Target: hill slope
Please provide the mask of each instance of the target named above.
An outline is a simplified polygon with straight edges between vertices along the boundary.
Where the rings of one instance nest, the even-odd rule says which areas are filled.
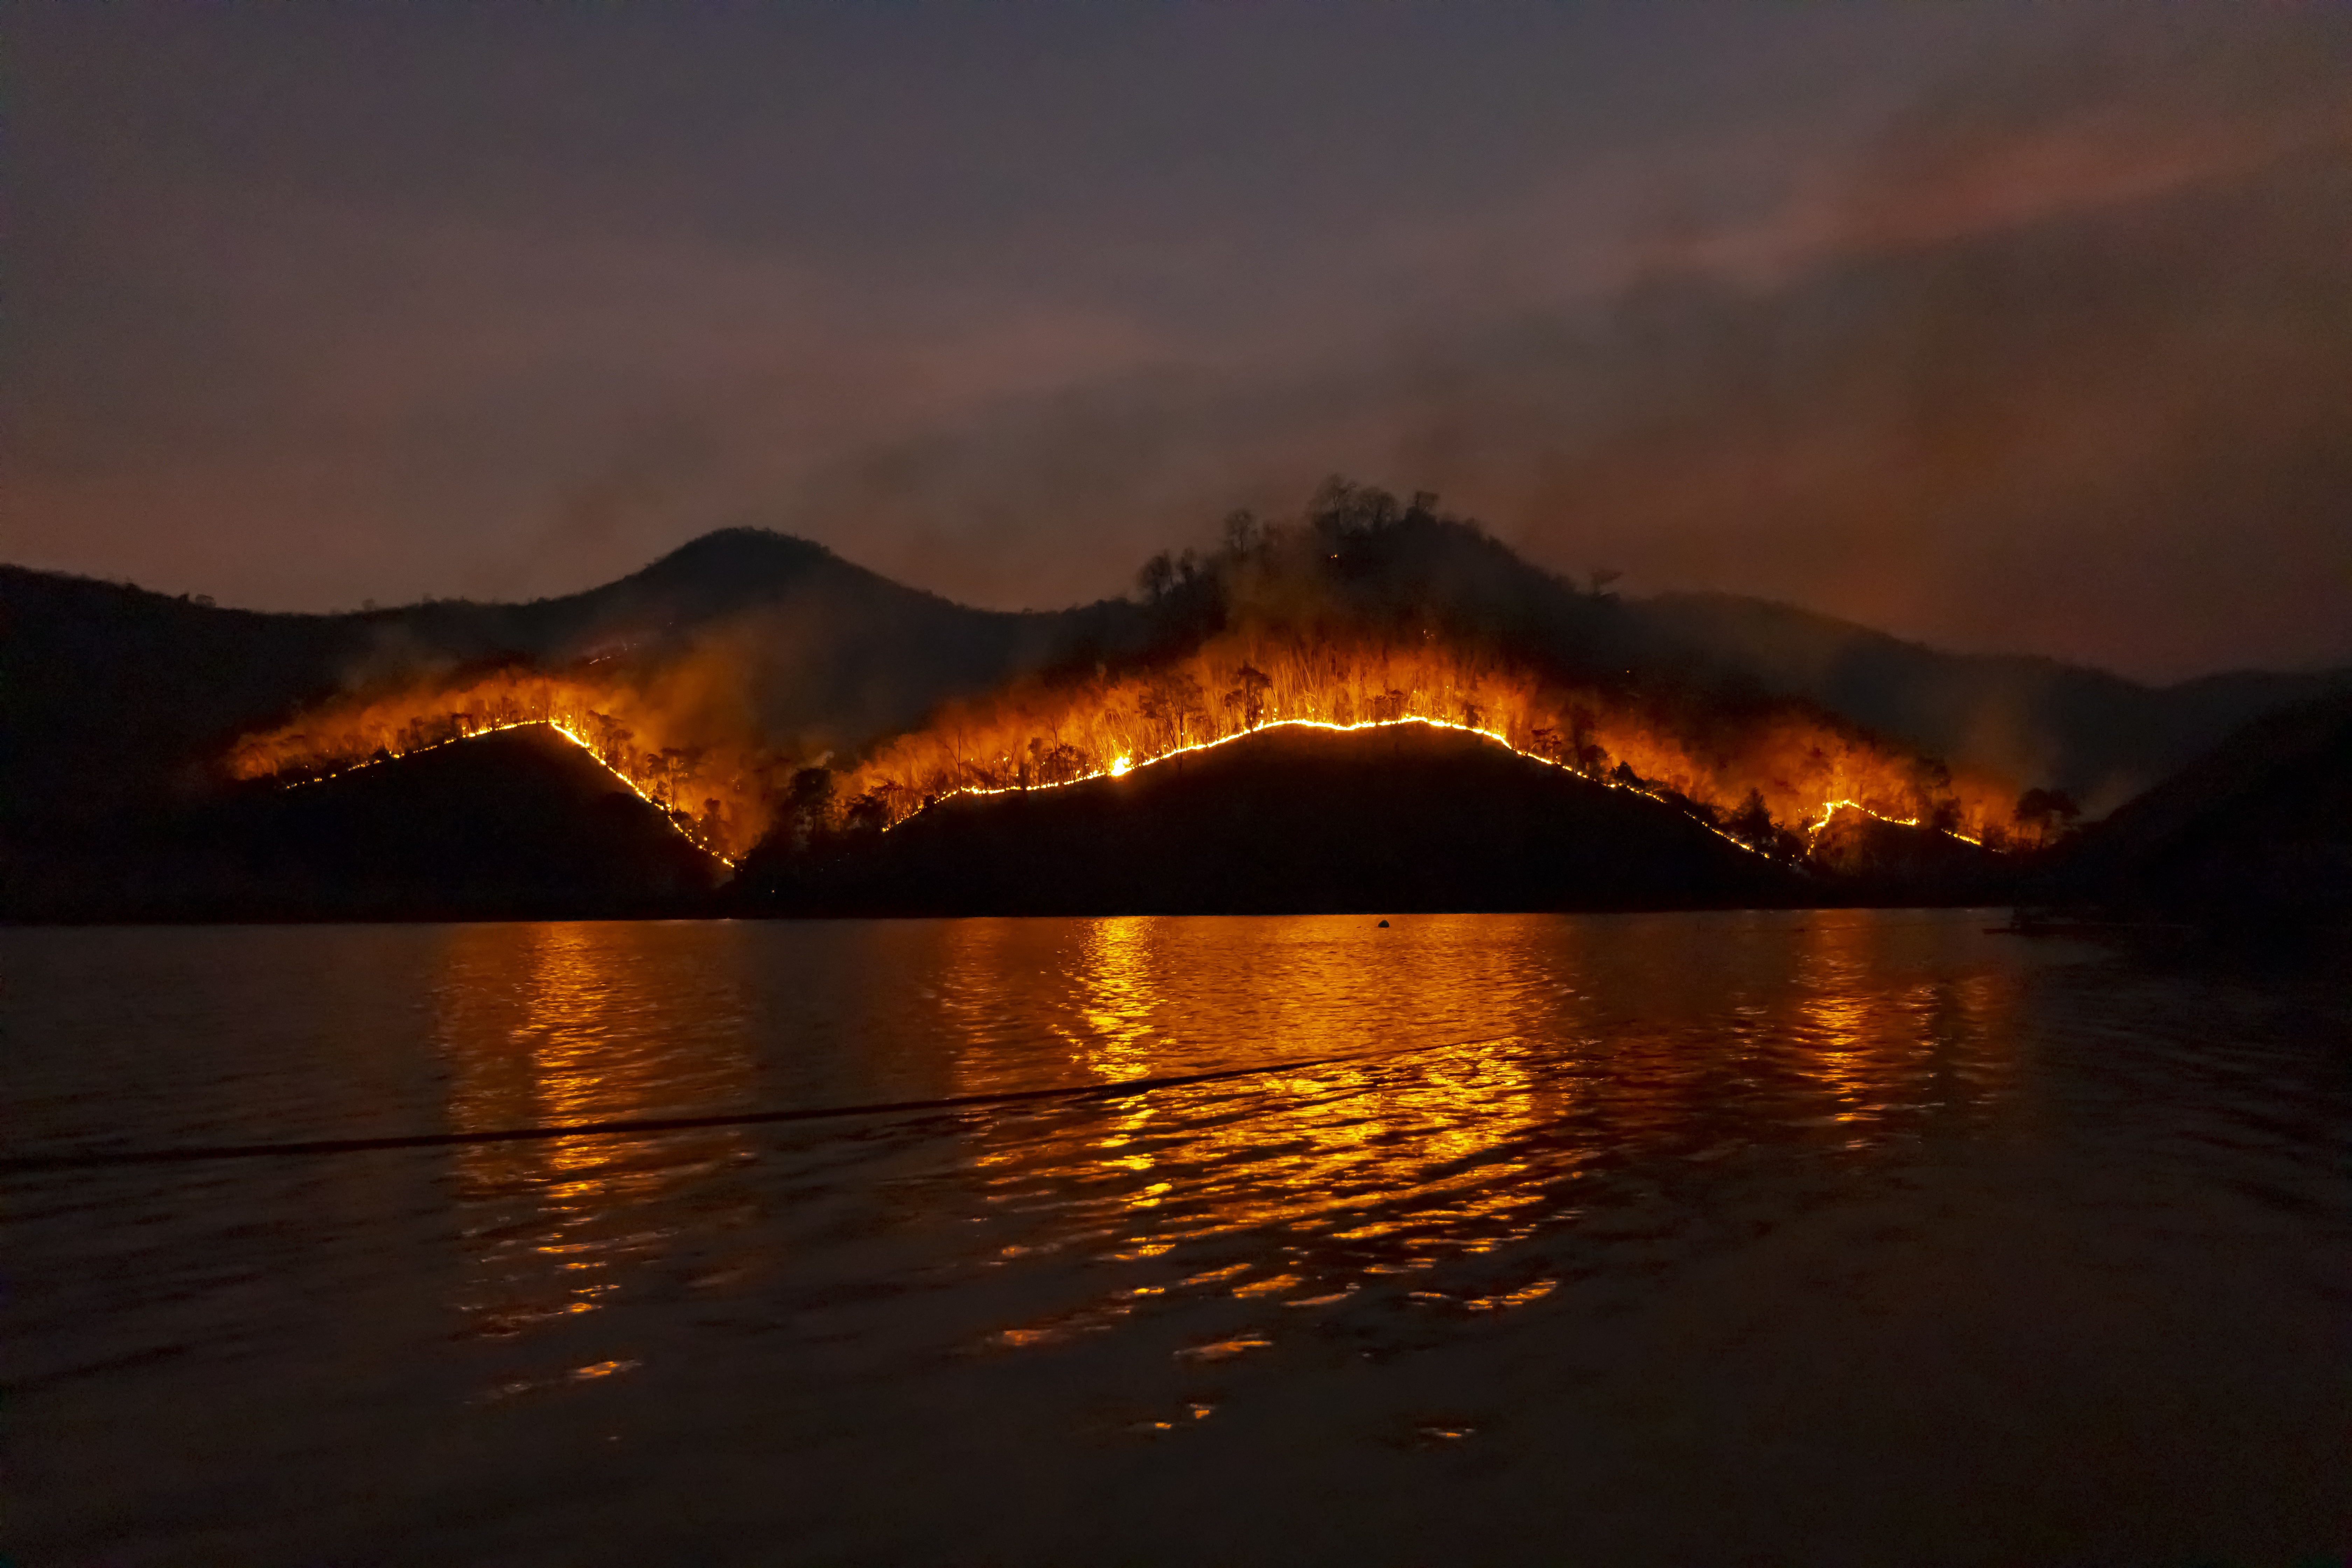
[[[857,838],[834,852],[746,862],[738,893],[746,910],[875,914],[1056,914],[1678,908],[1800,902],[1807,893],[1797,874],[1738,847],[1672,808],[1638,795],[1601,786],[1463,732],[1405,725],[1348,733],[1284,727],[1114,777],[1055,789],[944,800],[887,834]]]
[[[321,702],[501,663],[611,668],[708,708],[730,730],[799,759],[850,753],[919,721],[940,704],[1042,669],[1094,667],[1217,625],[1252,593],[1248,574],[1211,560],[1201,577],[1150,605],[1111,601],[1050,613],[980,611],[892,583],[801,540],[741,528],[704,536],[628,577],[585,593],[523,605],[436,603],[332,616],[270,615],[215,607],[109,584],[0,566],[0,851],[168,810],[219,787],[221,757],[239,735],[284,722]],[[1714,595],[1626,602],[1581,592],[1462,524],[1343,486],[1335,505],[1388,517],[1325,587],[1376,618],[1410,627],[1433,617],[1483,626],[1568,667],[1632,670],[1652,682],[1795,696],[1966,766],[2069,790],[2095,809],[2144,786],[2250,717],[2341,684],[2346,675],[2227,675],[2159,689],[2049,660],[1957,657],[1785,606]]]
[[[1702,679],[1733,673],[1772,693],[1804,698],[1875,731],[1914,742],[1940,756],[2067,792],[2097,816],[2176,772],[2254,716],[2352,686],[2352,670],[2302,673],[2232,672],[2154,688],[2100,670],[2032,656],[1977,656],[1948,653],[1792,606],[1727,595],[1666,595],[1629,606],[1635,655],[1657,668],[1683,668]]]
[[[2057,884],[2061,896],[2123,908],[2258,920],[2296,921],[2352,916],[2352,694],[2341,694],[2259,719],[2168,782],[2129,804],[2084,836],[2062,868]]]
[[[0,565],[0,843],[177,803],[207,789],[219,759],[238,736],[332,698],[504,660],[551,668],[592,659],[622,659],[654,669],[715,653],[740,678],[741,691],[729,694],[781,738],[813,749],[851,746],[918,720],[946,695],[983,689],[1060,656],[1070,638],[1117,635],[1118,605],[1037,616],[974,610],[890,582],[807,542],[752,530],[732,530],[698,539],[628,577],[576,595],[513,605],[443,602],[343,614],[286,615],[219,608],[119,584]]]
[[[0,916],[18,920],[218,920],[572,918],[696,912],[725,871],[578,747],[541,728],[482,736],[298,788],[255,787],[141,823],[136,830],[67,857],[16,857],[0,878]]]

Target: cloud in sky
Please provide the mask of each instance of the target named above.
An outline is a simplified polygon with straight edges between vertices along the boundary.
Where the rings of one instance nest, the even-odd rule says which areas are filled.
[[[1710,586],[1778,596],[1958,647],[2035,648],[2152,674],[2352,658],[2352,22],[2325,9],[1590,7],[1576,13],[1271,10],[676,13],[37,10],[21,13],[1,556],[278,607],[563,591],[605,578],[714,525],[761,521],[968,601],[1039,605],[1119,592],[1143,554],[1207,534],[1233,504],[1284,509],[1330,470],[1443,493],[1555,567],[1623,567],[1636,590]]]

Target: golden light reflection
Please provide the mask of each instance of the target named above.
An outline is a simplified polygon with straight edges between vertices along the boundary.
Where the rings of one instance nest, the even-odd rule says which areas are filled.
[[[1184,1287],[1269,1300],[1339,1299],[1356,1274],[1416,1268],[1437,1257],[1482,1252],[1526,1231],[1525,1210],[1542,1196],[1515,1181],[1523,1167],[1500,1145],[1564,1097],[1537,1083],[1510,1032],[1419,1056],[1278,1071],[1235,1089],[1156,1092],[1104,1104],[1085,1127],[1035,1136],[1010,1135],[975,1152],[975,1167],[991,1185],[1051,1189],[1064,1221],[1131,1262],[1248,1230],[1310,1230],[1349,1256],[1336,1284],[1326,1258],[1268,1272],[1237,1265],[1192,1275]],[[1124,1081],[1192,1068],[1235,1024],[1290,1058],[1355,1056],[1394,1048],[1399,1000],[1411,999],[1493,1028],[1501,1013],[1529,1022],[1551,1003],[1528,1007],[1472,921],[1420,921],[1428,937],[1365,952],[1369,921],[1265,922],[1307,939],[1237,945],[1194,922],[1139,918],[1072,923],[1067,1009],[1054,1024],[1097,1080]],[[1099,1310],[1013,1331],[1007,1343],[1036,1342],[1106,1321]],[[961,955],[967,965],[997,948],[978,937]],[[1427,1247],[1430,1221],[1442,1213],[1445,1242]]]
[[[1832,1119],[1844,1123],[1880,1122],[1894,1114],[1949,1102],[1952,1093],[1929,1080],[1954,1070],[1955,1059],[1966,1056],[1969,1072],[1984,1080],[2004,1076],[2011,1052],[1992,1047],[2010,1037],[2001,1025],[2008,996],[1992,973],[1936,976],[1893,988],[1887,984],[1890,971],[1899,972],[1900,918],[1833,911],[1805,922],[1799,974],[1801,1040],[1810,1047],[1801,1059],[1808,1073],[1830,1091]]]
[[[1383,931],[1364,918],[1302,917],[1244,922],[1153,920],[1006,923],[960,949],[961,991],[985,994],[993,962],[1002,1010],[1055,995],[1039,1018],[1097,1082],[1179,1076],[1211,1061],[1340,1059],[994,1120],[973,1139],[969,1167],[988,1211],[1019,1230],[1017,1257],[1079,1247],[1126,1266],[1200,1261],[1158,1289],[1286,1308],[1332,1305],[1374,1281],[1488,1255],[1575,1217],[1618,1170],[1635,1164],[1705,1172],[1757,1145],[1882,1147],[1949,1099],[1942,1085],[1991,1051],[1987,979],[1935,973],[1954,922],[1931,925],[1921,953],[1889,951],[1879,916],[1811,921],[1783,916],[1610,922],[1541,917],[1412,917]],[[1129,1316],[1149,1294],[1126,1287],[1116,1296],[1006,1331],[1005,1344],[1045,1343]],[[1558,1278],[1494,1278],[1468,1290],[1415,1293],[1461,1313],[1508,1312],[1547,1298]],[[986,1051],[971,1051],[958,1092],[991,1088]],[[1606,1012],[1595,994],[1639,998],[1639,1008]]]
[[[1570,1276],[1517,1244],[1618,1211],[1664,1183],[1712,1183],[1759,1148],[1866,1162],[2007,1093],[2015,975],[1985,960],[1975,917],[1765,914],[1698,917],[1415,916],[946,921],[865,927],[824,951],[850,996],[869,984],[891,1002],[836,1037],[887,1090],[849,1075],[822,1097],[848,1102],[1157,1084],[1112,1098],[1028,1098],[905,1125],[877,1213],[889,1224],[951,1233],[982,1267],[1063,1271],[1076,1288],[1046,1314],[987,1325],[1001,1347],[1050,1344],[1206,1296],[1242,1316],[1217,1344],[1284,1335],[1360,1293],[1443,1313],[1493,1316],[1535,1308]],[[716,927],[583,925],[457,928],[436,997],[455,1129],[470,1131],[759,1106],[758,1075],[744,1018],[770,1017],[770,1043],[801,1052],[807,1038],[772,1027],[799,1006],[710,962]],[[719,1128],[650,1138],[483,1143],[453,1151],[473,1264],[465,1310],[471,1334],[499,1337],[553,1324],[570,1338],[619,1320],[597,1310],[713,1224],[714,1205],[796,1158],[779,1131]],[[754,927],[742,975],[772,975],[800,928]],[[597,1342],[567,1357],[578,1367],[632,1364],[644,1346]],[[809,1150],[867,1137],[810,1129]]]
[[[677,997],[660,972],[659,926],[581,924],[456,926],[435,1000],[439,1044],[450,1078],[448,1110],[453,1131],[474,1131],[675,1113],[747,1094],[751,1065],[739,1042],[672,1010]],[[594,1311],[638,1268],[665,1252],[670,1233],[640,1216],[743,1150],[740,1130],[715,1127],[654,1140],[559,1139],[457,1145],[453,1155],[477,1265],[475,1286],[460,1304],[473,1334],[503,1338],[552,1320]],[[608,1372],[635,1363],[616,1357]]]
[[[1872,1080],[1874,994],[1866,989],[1869,928],[1862,922],[1832,917],[1806,926],[1805,971],[1808,986],[1801,1006],[1804,1023],[1814,1045],[1810,1059],[1812,1073],[1832,1089],[1835,1109],[1827,1114],[1840,1121],[1861,1121],[1878,1108],[1869,1104],[1867,1091]]]
[[[1075,976],[1083,992],[1082,1009],[1088,1032],[1078,1040],[1080,1065],[1097,1077],[1112,1081],[1144,1077],[1152,1069],[1150,1042],[1155,1027],[1154,1014],[1162,1008],[1160,980],[1152,973],[1151,920],[1129,916],[1089,922],[1083,961]]]

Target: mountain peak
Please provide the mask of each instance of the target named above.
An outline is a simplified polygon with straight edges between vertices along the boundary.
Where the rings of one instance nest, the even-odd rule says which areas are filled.
[[[800,574],[831,565],[847,566],[835,552],[815,542],[762,528],[738,526],[716,530],[688,541],[632,574],[639,579],[698,577],[749,572],[763,576]]]

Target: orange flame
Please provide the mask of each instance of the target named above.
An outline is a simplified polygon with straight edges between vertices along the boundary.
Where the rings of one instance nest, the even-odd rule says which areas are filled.
[[[1049,787],[1114,776],[1278,725],[1344,730],[1411,722],[1465,731],[1593,780],[1685,805],[1736,843],[1801,849],[1840,811],[1852,809],[1902,825],[1937,826],[1971,842],[2000,841],[2010,826],[2013,787],[1980,775],[1960,773],[1791,701],[1729,706],[1685,692],[1559,681],[1467,647],[1240,629],[1212,637],[1189,655],[1076,681],[1032,682],[976,703],[950,705],[925,727],[886,741],[840,779],[834,797],[889,827],[943,796]],[[235,776],[315,779],[501,729],[541,724],[583,748],[697,844],[732,865],[767,831],[793,763],[753,743],[712,734],[620,676],[509,668],[439,686],[332,704],[238,742],[227,762]]]
[[[730,866],[765,829],[775,761],[737,743],[662,744],[674,736],[658,706],[626,686],[511,668],[474,677],[458,683],[325,705],[285,725],[239,740],[226,759],[229,773],[237,778],[280,777],[305,784],[478,735],[541,725],[579,746],[634,793],[661,810],[674,829]]]
[[[943,796],[1048,787],[1111,775],[1281,724],[1342,730],[1411,721],[1475,732],[1528,756],[1664,798],[1679,795],[1721,824],[1746,821],[1748,842],[1760,837],[1758,806],[1774,829],[1804,834],[1848,805],[1896,823],[1935,826],[1977,843],[2010,819],[2013,787],[1978,774],[1955,775],[1939,764],[1795,703],[1759,703],[1734,710],[1683,694],[1549,681],[1497,658],[1433,643],[1354,642],[1244,630],[1218,636],[1187,658],[1059,686],[1040,685],[943,712],[931,725],[885,743],[844,780],[844,792],[894,824]]]

